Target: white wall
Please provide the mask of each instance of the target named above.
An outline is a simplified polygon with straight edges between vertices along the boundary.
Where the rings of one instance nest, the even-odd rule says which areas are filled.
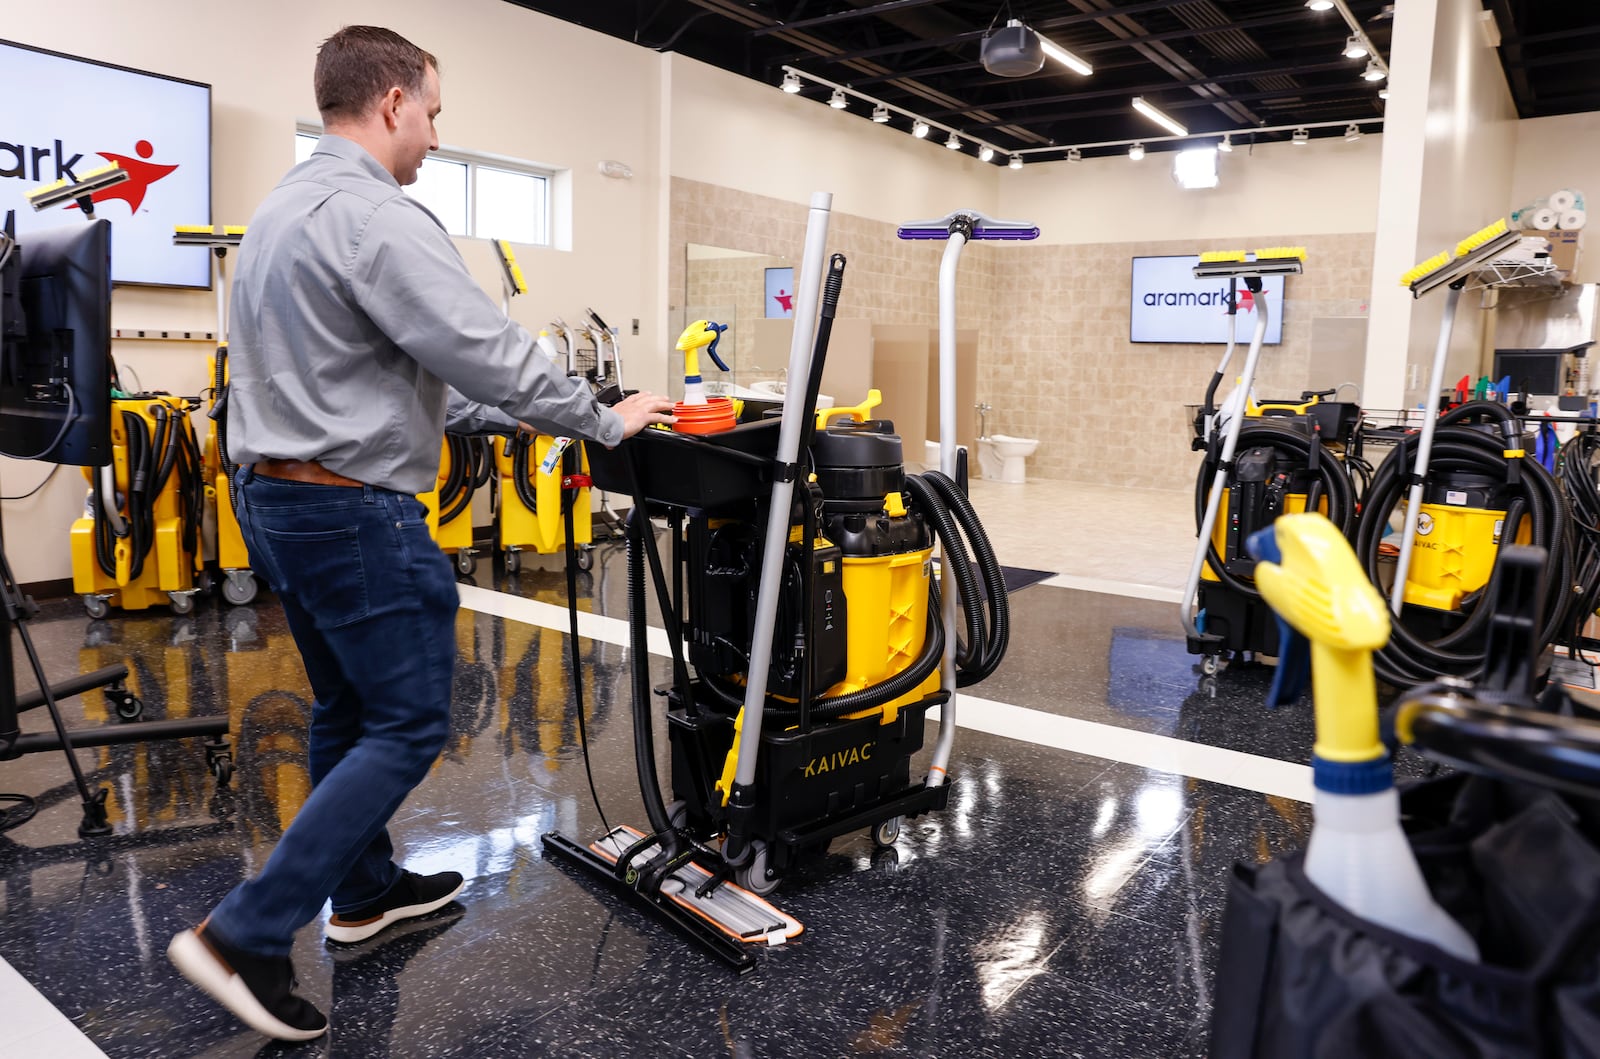
[[[212,84],[214,222],[242,223],[293,162],[294,122],[317,117],[310,80],[318,44],[344,23],[373,23],[393,28],[439,57],[444,109],[437,125],[443,143],[571,169],[574,238],[571,252],[524,247],[518,255],[532,292],[513,303],[513,317],[534,330],[557,314],[573,319],[588,305],[623,329],[622,346],[631,384],[664,385],[662,240],[666,197],[661,100],[663,59],[645,49],[495,0],[459,0],[449,5],[422,0],[281,0],[269,5],[153,0],[134,6],[112,0],[82,0],[67,19],[52,5],[7,3],[3,36],[19,42]],[[66,469],[35,499],[5,505],[7,545],[16,575],[23,583],[70,576],[66,533],[81,508],[83,488],[76,469]],[[213,294],[121,288],[114,295],[113,320],[118,327],[212,328],[215,315]],[[194,395],[205,385],[205,344],[119,343],[115,355],[133,365],[145,386]],[[498,266],[484,241],[461,241],[468,264],[485,288],[499,298]],[[45,469],[7,461],[0,468],[8,496],[37,483]],[[625,161],[636,175],[625,182],[601,177],[596,164],[604,158]],[[641,320],[641,335],[632,337],[628,324]]]
[[[942,216],[960,207],[995,212],[998,166],[978,162],[970,147],[957,156],[932,137],[918,141],[905,132],[874,124],[860,116],[867,104],[853,102],[853,112],[837,111],[810,98],[794,95],[682,56],[672,55],[672,176],[805,204],[814,191],[832,191],[834,211],[890,223]]]
[[[1485,43],[1478,28],[1479,0],[1441,0],[1396,5],[1390,83],[1366,365],[1365,402],[1371,408],[1407,407],[1424,400],[1446,295],[1440,290],[1416,300],[1397,280],[1407,269],[1508,213],[1517,147],[1517,120],[1497,52]],[[1485,322],[1474,295],[1466,294],[1458,316],[1444,379],[1478,373]]]
[[[1595,225],[1600,226],[1600,112],[1521,120],[1518,124],[1516,148],[1509,207],[1518,208],[1563,186],[1585,193],[1586,206]],[[1584,235],[1585,250],[1580,256],[1578,269],[1569,281],[1581,283],[1600,282],[1600,249],[1591,243],[1597,238],[1586,229]]]
[[[1137,163],[1123,156],[1028,164],[1020,171],[998,170],[999,210],[1003,217],[1033,221],[1041,227],[1041,242],[1056,244],[1113,243],[1192,238],[1199,244],[1210,238],[1233,238],[1245,233],[1338,234],[1373,231],[1376,227],[1379,163],[1384,137],[1370,134],[1351,144],[1342,139],[1316,140],[1302,148],[1281,142],[1254,147],[1237,142],[1233,152],[1219,155],[1219,187],[1185,191],[1172,180],[1173,152],[1151,152]],[[1231,248],[1198,246],[1197,250]]]

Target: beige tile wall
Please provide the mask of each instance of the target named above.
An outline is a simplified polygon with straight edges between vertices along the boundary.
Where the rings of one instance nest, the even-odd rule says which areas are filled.
[[[704,318],[730,324],[730,331],[718,346],[718,353],[737,375],[737,381],[744,385],[770,373],[753,371],[754,328],[747,321],[763,318],[765,298],[765,268],[791,266],[789,259],[773,256],[698,259],[686,272],[685,323]],[[714,371],[714,364],[703,364],[702,371]]]
[[[1287,282],[1283,344],[1265,349],[1255,385],[1263,397],[1296,396],[1307,384],[1312,319],[1321,316],[1363,315],[1369,291],[1373,233],[1309,236],[1277,233],[1216,240],[1198,248],[1190,241],[1070,245],[976,243],[962,257],[958,301],[959,325],[979,329],[979,381],[972,401],[992,404],[987,426],[993,432],[1041,439],[1028,473],[1044,478],[1174,489],[1192,485],[1197,464],[1185,405],[1199,403],[1221,354],[1220,346],[1132,344],[1128,337],[1132,256],[1186,254],[1213,247],[1306,246],[1306,272]],[[840,316],[864,316],[876,323],[937,326],[937,274],[944,243],[900,242],[890,224],[834,212],[828,247],[850,258]],[[692,242],[798,259],[804,240],[806,206],[676,177],[672,179],[670,290],[675,312],[685,304],[685,244]],[[1243,365],[1242,348],[1232,364],[1234,373]]]

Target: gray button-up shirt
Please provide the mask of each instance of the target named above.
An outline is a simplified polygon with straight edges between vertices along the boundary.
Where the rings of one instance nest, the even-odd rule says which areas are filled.
[[[339,136],[323,135],[310,158],[290,171],[256,211],[242,243],[233,285],[228,422],[230,457],[242,465],[269,458],[312,460],[352,480],[412,494],[432,488],[438,467],[449,387],[546,432],[616,444],[622,438],[622,417],[595,400],[586,381],[565,377],[534,349],[532,336],[508,318],[474,281],[446,231],[364,148]]]

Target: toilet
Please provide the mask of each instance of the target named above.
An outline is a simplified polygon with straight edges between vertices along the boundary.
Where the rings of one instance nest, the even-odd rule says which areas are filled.
[[[983,478],[1008,483],[1023,483],[1025,479],[1025,460],[1035,452],[1039,443],[1038,439],[1019,438],[1001,434],[978,438],[979,465]]]

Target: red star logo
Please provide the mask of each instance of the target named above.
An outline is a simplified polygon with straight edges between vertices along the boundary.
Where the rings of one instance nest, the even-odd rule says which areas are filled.
[[[787,313],[793,311],[792,300],[793,302],[793,295],[786,293],[781,289],[774,297],[783,311]]]
[[[1239,292],[1237,304],[1238,310],[1244,312],[1250,312],[1255,309],[1254,294],[1250,289],[1245,289]]]
[[[112,199],[121,199],[129,205],[130,213],[137,213],[150,186],[176,170],[179,166],[157,164],[146,161],[153,153],[153,147],[149,141],[140,139],[135,146],[136,158],[108,152],[96,152],[104,159],[119,166],[130,174],[127,180],[92,194],[91,199],[96,205]]]

